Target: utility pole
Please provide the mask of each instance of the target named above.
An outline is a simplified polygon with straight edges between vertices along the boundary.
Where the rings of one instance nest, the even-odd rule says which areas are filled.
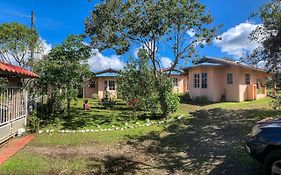
[[[30,57],[30,61],[31,65],[33,65],[34,61],[34,43],[35,45],[33,37],[31,43],[30,48],[31,56]],[[34,12],[32,9],[31,14],[31,29],[34,33],[35,32],[34,21],[35,20],[34,16]],[[30,67],[32,68],[33,66]]]
[[[31,28],[34,32],[34,11],[32,9],[31,16]]]

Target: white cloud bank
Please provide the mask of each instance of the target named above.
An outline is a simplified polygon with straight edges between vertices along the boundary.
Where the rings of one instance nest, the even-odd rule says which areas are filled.
[[[97,50],[93,50],[93,53],[91,57],[88,62],[90,66],[91,71],[96,72],[105,70],[110,68],[116,70],[121,70],[123,69],[125,65],[118,55],[114,55],[108,56],[110,57],[105,56]]]
[[[160,60],[161,67],[163,68],[167,68],[171,67],[173,62],[172,62],[170,58],[166,57],[162,57]]]
[[[249,38],[250,33],[259,25],[248,23],[250,22],[244,22],[246,23],[241,23],[238,25],[234,27],[229,29],[220,36],[222,40],[219,40],[215,39],[214,41],[215,45],[221,48],[221,52],[226,53],[235,57],[236,58],[240,58],[246,55],[246,53],[247,53],[252,51],[260,45],[256,42],[250,41]]]

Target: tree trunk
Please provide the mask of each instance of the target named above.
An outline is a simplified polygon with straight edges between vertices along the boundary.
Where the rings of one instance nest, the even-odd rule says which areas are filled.
[[[68,95],[67,100],[67,116],[69,119],[70,115],[70,97]]]

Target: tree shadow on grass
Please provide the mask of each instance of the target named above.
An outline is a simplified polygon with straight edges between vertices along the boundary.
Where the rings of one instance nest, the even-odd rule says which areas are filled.
[[[98,162],[98,166],[97,164],[91,164],[89,165],[89,169],[97,169],[91,173],[95,175],[108,174],[120,175],[127,174],[136,174],[136,171],[140,169],[141,166],[146,166],[146,165],[140,162],[135,161],[125,156],[119,155],[121,156],[107,156],[102,160],[98,160],[94,159],[94,162]]]
[[[152,155],[157,161],[159,166],[172,174],[178,173],[183,174],[222,174],[233,175],[238,174],[257,175],[261,173],[260,165],[248,156],[244,148],[244,136],[249,133],[253,125],[259,120],[266,117],[270,117],[278,115],[281,111],[277,111],[262,109],[258,110],[227,110],[216,108],[217,109],[201,110],[191,113],[192,118],[190,119],[182,120],[169,126],[165,129],[165,133],[152,133],[129,142],[133,146],[138,149],[143,149],[148,154]],[[148,139],[152,144],[146,145],[142,144]]]

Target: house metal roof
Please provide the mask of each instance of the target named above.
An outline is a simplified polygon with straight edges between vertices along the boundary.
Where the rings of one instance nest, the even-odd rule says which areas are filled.
[[[117,73],[113,72],[104,72],[106,73],[102,73],[96,74],[95,78],[96,77],[116,77],[117,75]]]
[[[23,67],[16,66],[2,62],[0,60],[0,75],[3,76],[13,75],[14,76],[20,76],[24,77],[33,78],[39,77],[38,75],[28,70],[21,68]]]
[[[250,69],[254,70],[269,73],[266,70],[255,66],[251,66],[238,61],[233,61],[225,59],[216,58],[210,57],[205,57],[201,59],[198,62],[192,66],[184,68],[182,69],[187,70],[192,67],[215,66],[238,66],[243,68]]]
[[[216,63],[205,62],[203,63],[196,64],[192,66],[189,67],[215,67],[224,66],[222,64]]]

